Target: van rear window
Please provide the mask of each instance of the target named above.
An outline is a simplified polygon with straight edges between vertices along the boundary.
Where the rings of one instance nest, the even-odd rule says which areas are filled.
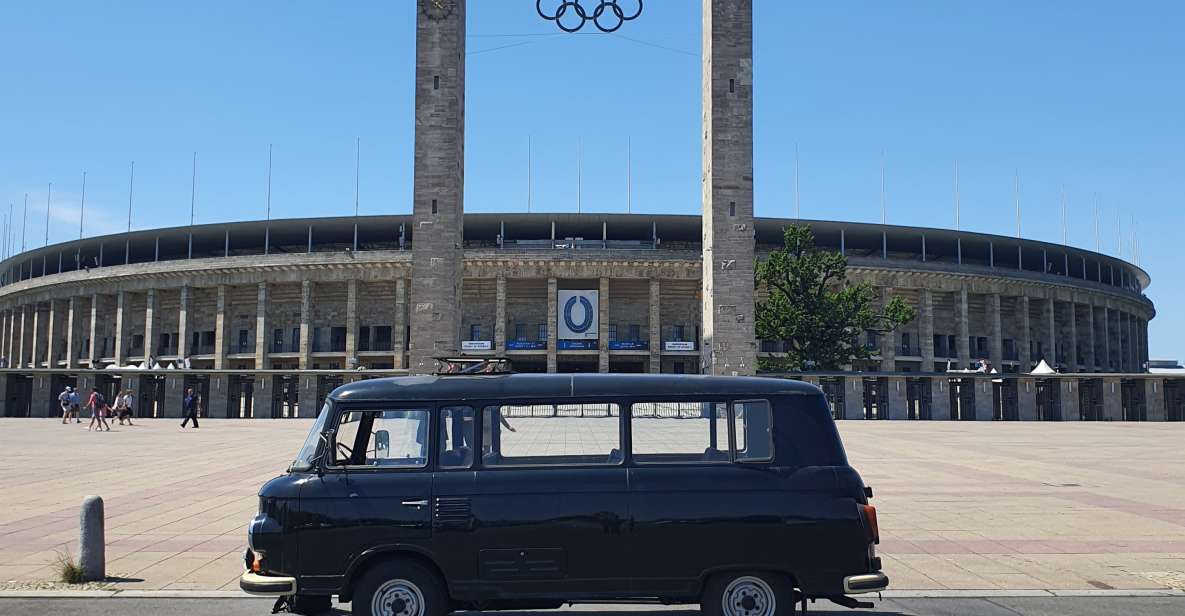
[[[636,403],[631,406],[631,416],[632,450],[634,459],[640,463],[729,462],[728,406],[725,402],[654,402]]]
[[[620,406],[615,403],[579,403],[565,404],[493,405],[485,407],[483,413],[483,452],[482,461],[485,466],[590,465],[595,464],[618,464],[622,462],[620,427]]]

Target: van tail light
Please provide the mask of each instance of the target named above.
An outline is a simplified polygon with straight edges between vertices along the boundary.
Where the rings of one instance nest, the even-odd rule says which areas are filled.
[[[865,504],[860,506],[862,510],[869,537],[874,544],[879,544],[879,528],[875,506]]]

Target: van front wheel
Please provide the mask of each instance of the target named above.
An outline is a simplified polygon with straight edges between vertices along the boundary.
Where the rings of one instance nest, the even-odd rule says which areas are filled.
[[[732,572],[713,576],[705,587],[701,603],[701,612],[706,616],[792,616],[795,612],[795,594],[789,581],[785,576],[763,572]]]
[[[419,564],[406,561],[393,561],[379,564],[366,572],[359,581],[352,603],[352,616],[442,616],[447,612],[448,602],[443,586],[436,575]]]

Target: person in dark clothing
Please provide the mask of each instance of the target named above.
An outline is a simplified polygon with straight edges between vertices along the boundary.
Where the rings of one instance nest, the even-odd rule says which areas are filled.
[[[194,429],[199,428],[197,413],[197,397],[194,392],[193,388],[188,388],[183,402],[184,418],[181,426],[183,430],[192,418]]]

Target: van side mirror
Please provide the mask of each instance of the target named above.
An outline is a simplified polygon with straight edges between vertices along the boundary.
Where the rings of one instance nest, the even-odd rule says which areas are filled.
[[[388,430],[379,430],[374,433],[375,440],[376,458],[379,458],[379,452],[383,452],[386,454],[382,457],[389,457],[390,445],[390,438]]]

